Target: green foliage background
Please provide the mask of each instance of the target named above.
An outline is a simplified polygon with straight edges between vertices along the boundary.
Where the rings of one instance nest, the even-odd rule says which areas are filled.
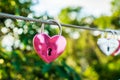
[[[92,32],[85,30],[81,30],[63,27],[63,36],[65,36],[67,40],[67,46],[64,52],[58,59],[53,62],[49,64],[47,64],[40,59],[33,49],[32,40],[35,34],[39,32],[41,24],[37,23],[33,23],[19,20],[14,20],[10,19],[0,18],[0,80],[116,80],[120,79],[120,57],[119,55],[114,57],[110,56],[105,56],[99,49],[96,43],[99,36],[93,36]],[[112,15],[108,16],[106,15],[102,15],[99,17],[89,16],[81,17],[81,7],[69,7],[62,10],[61,11],[58,16],[61,22],[64,23],[77,25],[88,26],[95,28],[104,29],[108,28],[115,29],[119,29],[120,25],[120,9],[119,5],[120,1],[118,0],[112,0],[111,4],[112,8]],[[0,12],[10,13],[11,14],[23,16],[28,16],[32,14],[33,18],[42,19],[43,19],[44,16],[48,19],[54,18],[53,17],[46,14],[40,15],[39,16],[39,17],[35,16],[34,13],[30,8],[30,6],[37,4],[35,3],[34,3],[30,0],[0,0]],[[12,36],[14,39],[14,43],[10,46],[11,50],[7,50],[7,46],[2,46],[2,40],[7,36]],[[58,31],[56,28],[52,28],[51,25],[46,25],[45,30],[50,36],[54,35],[58,33]],[[19,43],[16,47],[16,42],[20,42]],[[3,32],[4,28],[6,30],[8,30]],[[75,36],[77,33],[77,39]],[[18,32],[15,31],[17,30]]]

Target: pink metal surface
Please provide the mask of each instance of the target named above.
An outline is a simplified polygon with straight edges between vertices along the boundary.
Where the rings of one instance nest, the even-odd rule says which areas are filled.
[[[66,40],[63,36],[59,35],[56,35],[51,37],[46,34],[42,33],[40,34],[36,34],[33,39],[33,44],[34,48],[37,53],[42,59],[43,60],[48,63],[49,63],[53,61],[62,54],[65,49],[66,45]]]

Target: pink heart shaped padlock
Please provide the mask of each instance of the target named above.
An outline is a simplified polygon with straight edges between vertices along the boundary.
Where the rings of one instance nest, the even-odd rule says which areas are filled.
[[[116,52],[114,52],[110,55],[115,56],[119,54],[120,54],[120,39],[119,39],[117,31],[113,30],[112,29],[113,33],[117,34],[116,35],[116,39],[119,41],[119,45],[118,48],[114,51]]]
[[[43,60],[48,63],[49,63],[55,60],[56,58],[60,56],[65,49],[66,45],[66,40],[62,35],[61,37],[62,30],[61,25],[57,22],[53,20],[50,20],[55,23],[59,26],[60,32],[60,33],[61,34],[57,35],[51,37],[48,35],[44,33],[43,34],[44,24],[42,24],[41,31],[41,33],[35,35],[33,39],[33,44],[34,48],[37,53],[42,59]]]
[[[119,45],[117,49],[110,55],[115,56],[119,54],[120,54],[120,40],[117,41],[119,41]]]

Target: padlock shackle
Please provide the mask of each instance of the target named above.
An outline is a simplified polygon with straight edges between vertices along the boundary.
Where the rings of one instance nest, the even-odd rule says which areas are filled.
[[[105,38],[105,34],[106,32],[107,34],[106,33],[107,36],[108,38],[108,34],[107,32],[109,32],[114,36],[113,38],[115,38],[116,33],[117,34],[114,30],[105,29],[107,30],[104,32],[101,32],[101,38]]]
[[[58,21],[54,20],[48,20],[48,21],[58,25],[60,32],[59,30],[59,35],[63,34],[62,33],[62,27],[60,23]],[[42,23],[41,28],[40,34],[41,33],[45,32],[44,31],[44,29],[45,23]]]
[[[118,34],[113,30],[106,30],[110,32],[111,32],[111,33],[113,37],[111,37],[116,39],[118,38],[114,35]]]

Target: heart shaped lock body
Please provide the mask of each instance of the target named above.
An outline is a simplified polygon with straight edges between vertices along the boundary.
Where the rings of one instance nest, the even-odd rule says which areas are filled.
[[[42,33],[40,34],[36,34],[34,38],[33,39],[33,44],[34,48],[37,53],[42,59],[43,60],[48,63],[52,62],[53,61],[59,56],[61,55],[64,50],[66,46],[66,40],[63,36],[59,35],[56,35],[52,37],[51,37],[46,34]]]
[[[107,55],[110,55],[116,51],[119,46],[119,41],[115,39],[110,38],[112,39],[101,38],[97,40],[99,41],[97,43],[101,51]]]

